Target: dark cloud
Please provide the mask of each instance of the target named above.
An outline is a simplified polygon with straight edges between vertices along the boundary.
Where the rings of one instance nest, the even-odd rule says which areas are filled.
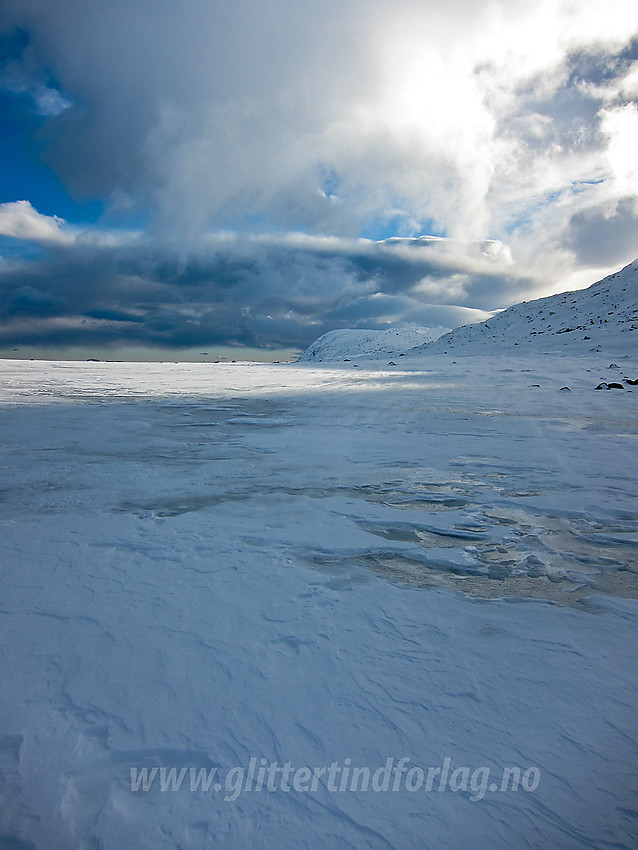
[[[100,319],[111,322],[126,322],[140,324],[144,322],[143,317],[125,312],[117,309],[93,309],[83,314],[83,315],[89,318]]]
[[[579,48],[571,52],[548,73],[546,69],[518,83],[515,98],[500,119],[499,130],[503,138],[516,139],[528,152],[540,151],[551,157],[558,167],[559,161],[603,148],[607,140],[601,130],[605,108],[612,104],[616,108],[633,103],[632,93],[623,92],[622,82],[631,70],[638,65],[638,40],[633,39],[623,47],[600,44]]]
[[[0,344],[86,344],[93,340],[180,347],[222,344],[305,347],[321,333],[336,327],[381,327],[402,322],[450,326],[485,315],[478,311],[515,300],[531,286],[530,278],[516,274],[509,263],[485,256],[474,244],[454,247],[447,239],[425,244],[421,239],[378,243],[364,240],[325,240],[296,235],[269,239],[221,239],[217,248],[209,245],[206,253],[183,262],[142,240],[112,245],[93,245],[77,237],[75,244],[50,247],[45,258],[0,269]],[[455,306],[449,306],[450,280],[460,276],[468,289],[458,291]]]
[[[466,309],[492,310],[560,285],[574,272],[632,259],[638,176],[627,162],[638,114],[635,110],[638,12],[623,0],[583,0],[578,16],[568,0],[424,3],[413,0],[297,0],[176,3],[172,0],[13,0],[0,6],[0,86],[13,93],[38,125],[31,142],[74,198],[103,202],[105,217],[90,231],[38,213],[24,196],[0,205],[0,234],[22,247],[0,260],[0,337],[5,343],[113,341],[166,346],[206,345],[303,346],[334,326],[383,327],[386,323],[455,324],[472,316]],[[415,237],[430,231],[448,237],[373,241],[358,236],[395,233]]]
[[[637,198],[624,198],[612,206],[608,204],[578,212],[570,220],[567,234],[569,246],[583,262],[617,264],[621,263],[625,257],[638,249],[638,205]]]
[[[9,32],[0,33],[0,74],[6,74],[8,69],[15,63],[19,62],[23,58],[24,51],[29,43],[29,35],[22,27]]]
[[[566,59],[566,65],[569,72],[565,87],[572,88],[584,85],[607,86],[625,77],[634,62],[638,61],[638,38],[632,38],[627,44],[618,49],[605,48],[600,45],[593,45],[589,47],[580,47],[569,54]]]
[[[7,318],[21,315],[33,317],[62,315],[67,307],[66,300],[31,285],[22,285],[7,296],[5,309]]]
[[[458,0],[441,5],[403,0],[326,0],[319,8],[313,0],[221,3],[193,0],[186,5],[167,0],[111,0],[105,4],[78,0],[15,0],[0,11],[0,30],[5,32],[8,54],[51,115],[41,131],[42,154],[76,197],[100,197],[113,209],[148,216],[164,240],[173,237],[190,248],[210,226],[252,230],[296,229],[353,236],[395,222],[408,233],[420,233],[434,224],[440,233],[475,238],[502,236],[493,225],[492,200],[498,196],[512,157],[534,156],[539,169],[552,146],[567,153],[605,147],[599,131],[601,96],[594,86],[616,89],[634,61],[637,46],[631,40],[638,16],[629,16],[620,0],[608,4],[604,21],[591,0],[576,21],[569,3],[546,0],[531,7],[520,0],[490,4]]]

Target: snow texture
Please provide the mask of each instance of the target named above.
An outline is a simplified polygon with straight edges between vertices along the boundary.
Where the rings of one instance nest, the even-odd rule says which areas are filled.
[[[424,328],[409,325],[382,330],[344,329],[331,331],[318,338],[300,357],[300,362],[311,361],[318,362],[343,360],[347,358],[367,356],[393,355],[403,353],[417,346],[434,341],[451,329],[442,327]]]
[[[588,290],[513,308],[480,327],[455,331],[448,349],[438,342],[388,363],[386,358],[334,364],[153,364],[0,361],[1,546],[0,848],[51,850],[310,848],[635,848],[638,831],[638,684],[635,673],[638,627],[638,433],[634,266]],[[223,792],[132,790],[131,768],[217,769],[223,774],[262,759],[282,765],[379,767],[409,757],[411,766],[489,767],[495,777],[506,766],[539,769],[540,782],[533,792],[487,790],[479,800],[466,788],[331,791],[324,779],[314,791],[245,791],[231,802]],[[613,381],[623,390],[595,391]]]
[[[562,293],[534,301],[517,304],[480,323],[463,326],[444,335],[432,345],[431,352],[456,352],[470,348],[475,351],[496,347],[510,349],[521,346],[548,352],[568,350],[573,351],[589,351],[601,346],[601,350],[625,352],[638,349],[638,260],[584,290]]]

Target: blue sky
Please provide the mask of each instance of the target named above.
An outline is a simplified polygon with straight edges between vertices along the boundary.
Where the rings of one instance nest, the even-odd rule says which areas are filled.
[[[151,358],[200,350],[261,352],[265,358],[300,350],[326,330],[348,326],[373,328],[405,323],[455,326],[517,301],[587,284],[638,256],[638,10],[635,3],[554,0],[493,2],[406,0],[328,0],[324,3],[240,0],[229,7],[200,0],[113,0],[106,5],[76,0],[14,0],[0,9],[0,356],[133,352]]]

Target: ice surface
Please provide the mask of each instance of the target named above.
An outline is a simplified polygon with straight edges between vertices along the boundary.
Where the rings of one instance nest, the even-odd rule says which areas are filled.
[[[638,617],[637,392],[596,392],[601,380],[638,378],[637,354],[627,345],[611,360],[602,341],[600,352],[580,348],[547,355],[532,346],[404,356],[391,368],[385,360],[327,364],[147,364],[0,362],[1,536],[0,847],[81,850],[240,848],[634,848],[638,831],[638,685],[635,674]],[[535,791],[472,793],[468,790],[331,791],[324,779],[314,791],[246,791],[230,801],[223,792],[131,790],[131,768],[247,769],[251,759],[313,767],[350,763],[374,769],[404,757],[425,769],[451,761],[452,768],[538,767],[541,779]]]

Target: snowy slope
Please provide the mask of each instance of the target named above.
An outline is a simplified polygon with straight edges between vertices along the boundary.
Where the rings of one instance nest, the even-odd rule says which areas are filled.
[[[330,331],[317,339],[300,357],[301,362],[309,361],[320,362],[337,361],[354,357],[398,354],[425,343],[432,342],[451,329],[441,327],[427,328],[412,326],[403,326],[381,330],[343,329]]]
[[[597,349],[614,354],[638,349],[638,259],[617,273],[612,274],[584,290],[563,293],[530,302],[523,302],[512,306],[486,321],[457,328],[421,350],[431,353],[454,352],[475,352],[501,348],[526,347],[545,352],[570,350],[583,352]]]

